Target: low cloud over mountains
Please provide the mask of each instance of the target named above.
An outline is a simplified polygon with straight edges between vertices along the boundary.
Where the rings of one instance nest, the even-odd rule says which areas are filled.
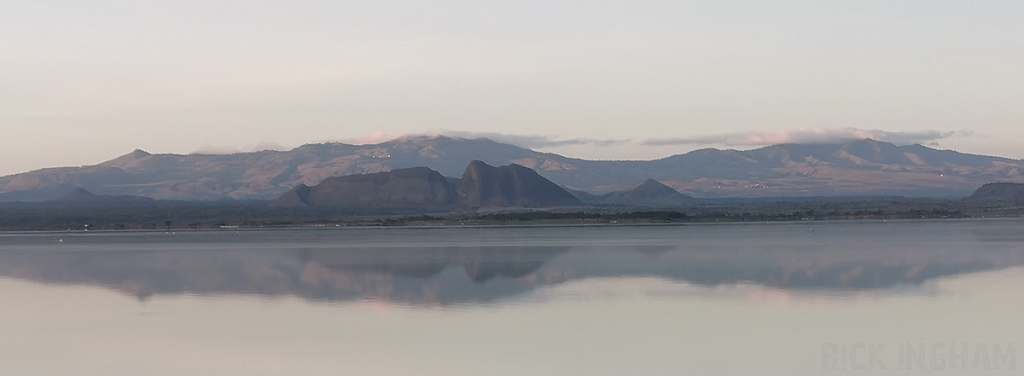
[[[832,129],[828,128],[801,128],[801,129],[772,132],[740,132],[701,136],[674,138],[657,138],[644,141],[645,145],[661,146],[670,145],[716,145],[730,147],[745,147],[787,144],[814,144],[841,143],[864,139],[870,139],[902,145],[919,144],[932,144],[940,140],[956,137],[970,136],[970,131],[944,131],[930,130],[911,132],[894,132],[853,128]]]

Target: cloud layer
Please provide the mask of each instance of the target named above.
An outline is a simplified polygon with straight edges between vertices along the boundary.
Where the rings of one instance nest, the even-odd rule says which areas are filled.
[[[248,152],[254,152],[270,150],[282,151],[291,149],[271,141],[262,141],[254,145],[247,145],[239,147],[228,145],[218,145],[207,143],[203,145],[191,154],[206,154],[223,155]]]
[[[967,131],[949,131],[927,130],[912,132],[892,132],[880,130],[871,130],[855,128],[800,128],[800,129],[771,132],[740,132],[701,136],[674,138],[657,138],[645,140],[642,144],[653,146],[682,145],[718,145],[730,147],[759,146],[796,143],[809,144],[835,143],[861,139],[872,139],[901,145],[916,144],[935,144],[937,141],[954,137],[965,137],[971,134]]]
[[[366,136],[334,141],[360,145],[372,145],[403,138],[444,136],[455,138],[476,139],[483,138],[531,149],[542,149],[569,146],[616,147],[623,146],[633,148],[647,146],[694,146],[755,147],[780,144],[814,144],[839,143],[862,139],[871,139],[902,145],[915,144],[938,145],[938,141],[955,137],[964,137],[973,136],[971,131],[949,131],[927,130],[911,132],[895,132],[854,128],[802,128],[798,129],[770,132],[739,132],[710,135],[672,138],[652,138],[640,142],[627,139],[565,138],[540,135],[527,135],[503,133],[441,130],[402,134],[389,134],[379,131]],[[267,150],[288,150],[283,146],[266,140],[255,145],[233,146],[206,144],[193,153],[201,154],[226,154]]]
[[[607,146],[623,145],[632,142],[627,139],[622,140],[608,139],[580,138],[562,139],[550,136],[534,135],[521,135],[501,133],[438,130],[411,134],[389,135],[379,131],[368,136],[345,140],[357,144],[374,144],[388,141],[404,137],[429,136],[441,136],[472,139],[485,138],[526,148],[543,148],[576,145]]]

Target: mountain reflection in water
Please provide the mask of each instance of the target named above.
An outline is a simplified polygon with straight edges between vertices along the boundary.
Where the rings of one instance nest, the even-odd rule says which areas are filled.
[[[498,302],[544,287],[582,279],[652,277],[707,287],[745,283],[777,288],[828,293],[891,288],[900,285],[915,285],[939,277],[1024,265],[1024,238],[1021,221],[948,221],[942,222],[725,225],[670,227],[391,229],[203,231],[168,233],[49,233],[41,234],[11,233],[0,235],[0,275],[46,283],[105,286],[142,298],[164,294],[296,296],[317,301],[377,300],[414,305],[446,305]]]

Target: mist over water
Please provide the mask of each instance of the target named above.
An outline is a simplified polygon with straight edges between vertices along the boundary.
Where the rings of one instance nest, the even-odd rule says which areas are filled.
[[[0,374],[217,374],[222,375],[357,374],[744,374],[795,375],[845,372],[911,374],[956,370],[960,374],[1013,372],[1007,350],[1024,351],[1024,327],[1017,318],[1024,298],[1024,220],[967,220],[963,221],[828,222],[662,226],[439,228],[351,228],[215,231],[0,233],[0,295],[6,299],[0,318]],[[964,347],[970,360],[959,362]]]

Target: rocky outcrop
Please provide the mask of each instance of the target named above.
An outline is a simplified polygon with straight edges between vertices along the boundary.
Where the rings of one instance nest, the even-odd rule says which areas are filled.
[[[565,190],[526,167],[515,165],[494,167],[480,161],[474,161],[466,168],[462,179],[448,178],[435,171],[425,167],[418,167],[371,174],[353,175],[329,178],[314,187],[301,184],[273,201],[271,205],[279,207],[327,207],[357,209],[383,209],[456,210],[517,207],[530,208],[583,205],[582,203]]]
[[[583,204],[578,199],[561,187],[536,173],[534,170],[515,164],[498,167],[491,166],[479,160],[474,160],[466,169],[458,186],[459,201],[462,206],[470,208],[507,207],[541,207],[574,206]]]
[[[378,173],[335,177],[326,179],[316,186],[310,187],[303,184],[286,193],[273,202],[272,206],[289,207],[313,206],[318,207],[341,207],[357,209],[391,208],[412,209],[441,209],[453,207],[457,202],[456,189],[439,173],[424,166]]]

